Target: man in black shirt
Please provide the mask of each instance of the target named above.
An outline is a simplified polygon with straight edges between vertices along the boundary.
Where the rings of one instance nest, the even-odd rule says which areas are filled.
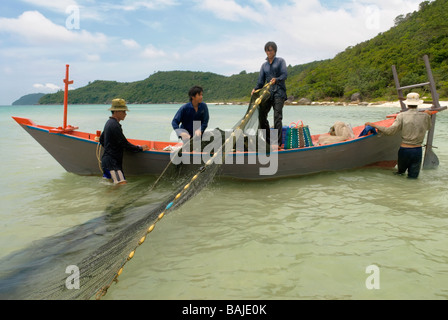
[[[126,111],[130,111],[129,110],[124,99],[113,99],[111,108],[107,109],[112,112],[112,115],[106,123],[103,131],[100,137],[100,143],[104,148],[104,152],[101,159],[101,163],[104,177],[112,180],[114,184],[125,184],[126,182],[123,172],[122,167],[123,153],[125,149],[134,152],[141,152],[149,149],[147,145],[140,146],[134,145],[129,142],[123,134],[122,127],[119,122],[125,119],[126,115]]]

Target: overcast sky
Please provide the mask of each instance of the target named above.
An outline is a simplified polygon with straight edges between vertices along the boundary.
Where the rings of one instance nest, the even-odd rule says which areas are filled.
[[[211,72],[228,76],[244,71],[257,73],[265,58],[264,45],[267,41],[275,41],[278,46],[278,56],[283,57],[290,66],[334,57],[338,53],[391,28],[397,16],[418,10],[420,0],[279,0],[187,0],[119,0],[115,1],[99,0],[1,0],[0,8],[0,105],[9,105],[25,94],[41,92],[45,93],[54,92],[62,88],[66,64],[70,64],[70,79],[75,81],[71,88],[79,88],[95,80],[111,80],[126,82],[142,80],[158,71],[186,70]]]

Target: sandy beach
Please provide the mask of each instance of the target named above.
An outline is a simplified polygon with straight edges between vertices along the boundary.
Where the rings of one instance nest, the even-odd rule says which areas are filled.
[[[356,106],[379,107],[383,107],[400,108],[400,104],[399,100],[395,101],[371,102],[349,102],[351,103],[345,102],[312,102],[308,105],[323,106]],[[221,105],[246,105],[249,103],[241,103],[221,102],[216,103],[210,103],[208,104]],[[302,105],[295,101],[293,102],[289,102],[285,102],[285,106],[297,106]],[[438,101],[442,107],[448,107],[448,101]],[[426,107],[430,107],[430,104],[426,104],[419,107],[421,108]]]

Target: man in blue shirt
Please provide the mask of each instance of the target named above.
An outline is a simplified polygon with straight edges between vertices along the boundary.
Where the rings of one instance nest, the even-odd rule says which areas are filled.
[[[190,102],[180,107],[172,121],[172,126],[176,133],[183,141],[187,141],[193,137],[201,137],[208,125],[209,119],[209,111],[206,103],[203,103],[203,89],[198,86],[193,86],[189,92]],[[194,122],[198,124],[195,126]]]
[[[277,45],[273,42],[268,42],[265,46],[265,51],[267,56],[266,61],[261,67],[260,73],[256,87],[253,89],[252,94],[257,90],[262,88],[267,83],[271,83],[270,98],[264,103],[260,105],[259,116],[259,121],[260,129],[266,130],[266,141],[271,144],[270,133],[270,126],[267,117],[270,110],[272,107],[274,110],[274,127],[277,131],[278,136],[277,139],[279,149],[282,143],[282,123],[283,113],[282,109],[287,98],[285,82],[287,78],[287,67],[284,58],[276,57],[277,49]]]

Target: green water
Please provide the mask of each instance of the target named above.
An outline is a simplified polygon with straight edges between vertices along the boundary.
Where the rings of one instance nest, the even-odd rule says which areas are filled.
[[[112,285],[104,299],[372,299],[448,299],[448,154],[448,110],[438,114],[434,143],[440,162],[439,169],[422,171],[419,179],[415,181],[393,175],[391,170],[365,169],[319,174],[304,177],[260,182],[247,182],[218,179],[182,207],[166,216],[157,226],[124,269],[119,282]],[[11,116],[27,117],[40,124],[62,126],[62,106],[37,106],[15,107],[0,107],[1,152],[0,181],[0,258],[27,247],[34,242],[103,215],[107,205],[130,195],[125,191],[135,187],[143,190],[154,182],[155,176],[131,177],[124,188],[113,188],[98,177],[81,177],[68,173],[30,136],[14,122]],[[284,125],[301,120],[310,126],[311,133],[326,132],[335,121],[349,122],[354,126],[381,119],[398,110],[394,108],[370,107],[285,106]],[[134,105],[122,125],[127,138],[163,140],[169,141],[172,131],[169,123],[180,105]],[[109,115],[108,106],[69,106],[68,123],[84,131],[101,130]],[[229,129],[245,113],[246,106],[209,106],[211,119],[209,128]],[[370,274],[365,269],[372,265],[378,266],[378,289],[367,289],[366,282]]]

